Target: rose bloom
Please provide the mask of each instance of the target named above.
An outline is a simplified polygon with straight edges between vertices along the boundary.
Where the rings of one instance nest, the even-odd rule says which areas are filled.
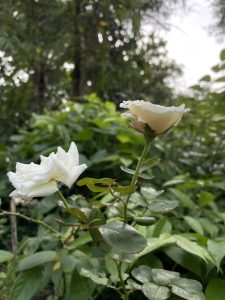
[[[31,199],[35,197],[42,197],[50,195],[54,193],[58,190],[57,182],[61,182],[70,188],[72,185],[86,168],[87,168],[86,164],[79,165],[79,154],[75,143],[72,142],[67,153],[59,146],[56,153],[52,153],[47,157],[41,156],[41,160],[40,164],[31,163],[29,164],[23,164],[18,162],[16,165],[16,172],[8,172],[8,177],[15,189],[10,195],[13,198],[18,202],[21,200],[27,200]]]
[[[177,125],[180,121],[182,117],[183,113],[184,113],[190,110],[186,109],[184,104],[178,107],[173,106],[171,107],[167,107],[159,105],[153,104],[150,102],[142,100],[137,100],[135,101],[123,101],[120,105],[121,109],[122,108],[128,109],[122,116],[130,119],[134,128],[143,133],[145,132],[145,125],[147,124],[150,128],[156,134],[160,134],[168,130],[172,127]]]

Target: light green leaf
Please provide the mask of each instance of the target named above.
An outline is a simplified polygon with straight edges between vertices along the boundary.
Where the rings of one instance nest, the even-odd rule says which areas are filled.
[[[148,200],[152,200],[156,198],[164,192],[164,190],[160,190],[158,191],[150,187],[142,187],[141,189],[141,193],[146,199],[146,200],[150,201]]]
[[[44,264],[48,262],[54,261],[56,259],[57,255],[55,251],[41,251],[24,258],[22,261],[20,261],[18,268],[19,271],[30,269],[37,266]]]
[[[147,299],[154,300],[164,300],[169,298],[170,296],[170,290],[166,287],[159,286],[152,283],[147,282],[145,283],[144,284],[142,290],[144,294],[147,298]]]
[[[200,222],[199,222],[197,218],[194,218],[190,216],[185,216],[184,219],[191,229],[193,229],[193,231],[198,233],[202,235],[204,235],[204,231],[202,227]]]
[[[169,234],[167,233],[163,233],[157,238],[151,238],[147,239],[147,245],[145,249],[140,253],[137,255],[137,259],[138,258],[147,254],[157,249],[166,245],[172,244],[175,243],[175,238]]]
[[[208,240],[207,242],[207,246],[209,251],[216,263],[217,269],[219,272],[220,264],[222,260],[225,256],[225,241],[216,242],[212,240]]]
[[[85,277],[89,278],[94,282],[101,285],[107,285],[108,283],[108,279],[104,273],[96,273],[92,270],[87,269],[85,268],[81,268],[80,274]]]
[[[160,285],[167,285],[173,282],[173,280],[180,277],[180,274],[177,272],[169,271],[161,269],[152,269],[152,277],[155,284]]]
[[[195,280],[182,278],[178,278],[177,280],[176,278],[171,286],[172,290],[172,293],[182,298],[189,300],[205,300],[205,296],[204,295],[201,291],[202,291],[202,287],[200,283],[199,282]]]
[[[159,213],[166,213],[176,208],[179,204],[179,202],[175,200],[155,200],[149,204],[149,209],[154,212]]]
[[[114,248],[120,252],[128,253],[138,253],[142,251],[146,246],[147,242],[145,238],[137,231],[131,226],[119,221],[112,221],[108,223],[99,227],[99,229],[101,233],[104,240],[113,248]]]
[[[170,192],[172,192],[172,193],[177,199],[178,200],[182,203],[182,206],[193,209],[194,210],[196,210],[197,207],[195,203],[185,194],[179,190],[178,189],[170,188]]]
[[[13,257],[13,253],[9,252],[10,251],[0,250],[0,263],[4,263],[3,262],[11,260]]]
[[[134,278],[140,282],[144,283],[147,282],[151,282],[152,280],[152,269],[150,267],[143,265],[141,266],[140,266],[132,270],[132,274]]]
[[[207,262],[208,261],[214,262],[210,255],[206,249],[199,245],[195,242],[193,242],[179,235],[174,235],[175,241],[176,239],[176,244],[183,249],[188,252],[198,256],[200,257]]]

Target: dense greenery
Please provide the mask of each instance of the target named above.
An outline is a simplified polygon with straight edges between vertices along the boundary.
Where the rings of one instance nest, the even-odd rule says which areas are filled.
[[[173,96],[173,91],[166,85],[166,79],[179,71],[175,64],[167,59],[165,42],[159,39],[154,31],[146,39],[140,27],[146,20],[166,26],[166,19],[180,1],[173,0],[163,1],[109,1],[18,0],[0,2],[0,73],[2,82],[0,116],[2,120],[0,150],[0,195],[1,199],[0,222],[0,288],[2,300],[60,300],[119,299],[124,288],[118,275],[118,269],[130,295],[129,299],[176,300],[180,299],[203,300],[200,283],[207,300],[222,300],[225,293],[225,280],[223,271],[225,264],[225,207],[224,203],[225,187],[225,84],[225,50],[221,52],[219,63],[192,88],[191,96]],[[72,215],[62,208],[56,195],[18,204],[15,209],[8,195],[12,190],[6,171],[15,170],[16,162],[28,163],[32,162],[39,163],[40,155],[48,155],[60,146],[67,150],[71,141],[75,141],[79,150],[81,163],[89,165],[80,180],[69,189],[60,184],[61,190],[72,209]],[[145,98],[161,105],[178,105],[183,103],[192,110],[184,116],[180,124],[165,134],[156,138],[150,149],[150,158],[145,160],[136,191],[132,190],[130,182],[143,147],[144,136],[128,127],[128,122],[120,116],[118,105],[122,100]],[[109,233],[110,225],[104,223],[105,219],[112,221],[115,227],[123,220],[123,198],[131,194],[130,205],[127,212],[128,222],[125,227],[114,228],[125,239],[130,233],[132,237],[124,242]],[[101,233],[115,251],[107,255],[108,249],[99,235],[100,226]],[[4,212],[17,210],[17,228],[13,217]],[[221,19],[218,23],[223,31],[223,10],[219,10]],[[223,1],[214,1],[215,9],[223,7]],[[141,252],[144,242],[139,233],[148,240],[147,247]],[[134,226],[137,231],[133,232],[129,226]],[[119,264],[115,265],[115,256]]]
[[[151,245],[140,258],[135,261],[134,267],[142,265],[178,271],[187,277],[199,280],[206,291],[207,300],[220,300],[220,295],[216,297],[214,291],[224,282],[222,273],[225,241],[224,236],[225,217],[223,200],[224,196],[224,147],[225,113],[223,85],[219,87],[221,92],[215,91],[215,82],[223,82],[223,76],[219,74],[223,69],[224,52],[221,52],[221,63],[213,67],[216,77],[204,76],[193,89],[194,97],[177,98],[177,103],[185,103],[191,108],[191,112],[177,128],[156,140],[151,151],[152,157],[161,157],[160,163],[154,158],[150,162],[151,168],[147,168],[147,174],[152,178],[149,185],[148,180],[142,179],[146,187],[135,193],[132,198],[134,211],[139,215],[142,207],[136,205],[137,201],[148,198],[153,199],[157,196],[154,191],[163,187],[165,191],[162,196],[158,195],[158,201],[164,201],[164,207],[149,214],[157,219],[156,223],[148,227],[139,226],[139,230],[150,240]],[[94,94],[75,102],[65,102],[58,111],[46,111],[45,115],[35,115],[31,118],[28,130],[22,130],[11,136],[11,146],[2,150],[2,160],[8,157],[4,168],[12,169],[16,161],[28,162],[37,160],[40,153],[46,155],[55,150],[57,145],[68,146],[71,140],[75,140],[81,153],[81,158],[89,167],[84,176],[100,178],[105,177],[117,178],[121,184],[128,184],[131,176],[119,169],[120,165],[133,169],[142,147],[143,137],[139,134],[134,134],[127,126],[127,122],[119,116],[115,104],[109,101],[104,102]],[[30,205],[17,207],[25,214],[42,220],[65,233],[65,240],[60,243],[53,239],[49,240],[49,233],[40,226],[27,227],[27,221],[19,219],[20,257],[26,256],[42,250],[49,251],[43,258],[43,262],[38,257],[35,265],[24,261],[27,265],[14,284],[12,299],[25,296],[26,291],[18,287],[25,282],[30,286],[34,276],[39,280],[30,293],[42,292],[48,294],[54,294],[53,300],[64,293],[66,299],[73,299],[71,295],[76,292],[78,299],[88,299],[92,293],[100,299],[111,292],[104,290],[104,276],[96,273],[97,277],[81,270],[84,264],[113,276],[111,263],[106,260],[106,266],[102,265],[97,257],[103,255],[95,253],[89,234],[81,231],[75,239],[65,227],[57,225],[55,220],[63,217],[65,221],[70,222],[70,217],[61,214],[54,197],[47,197]],[[74,203],[76,207],[87,206],[91,203],[107,203],[112,201],[110,196],[103,192],[96,196],[93,192],[87,192],[81,187],[76,186],[70,190],[65,190],[68,199]],[[8,223],[2,223],[2,249],[10,249],[10,240],[4,237],[9,230]],[[2,187],[2,197],[7,196],[11,189],[4,174],[1,181]],[[6,298],[10,289],[11,276],[3,281]],[[14,273],[14,262],[2,274],[3,279],[7,272]],[[90,288],[84,293],[83,285],[90,284]],[[68,281],[65,289],[62,282],[66,277]],[[79,279],[79,290],[73,283]],[[8,207],[8,201],[4,201],[3,207]],[[113,213],[107,210],[103,209],[107,215]],[[41,275],[44,269],[46,274],[44,279]],[[77,266],[77,259],[83,262]],[[23,259],[19,266],[23,265]]]
[[[6,135],[13,130],[17,124],[23,124],[29,117],[31,112],[41,113],[45,107],[57,107],[62,100],[84,95],[93,91],[103,98],[119,102],[128,98],[134,99],[151,95],[152,100],[160,97],[161,101],[172,94],[170,88],[166,85],[165,81],[170,75],[178,73],[178,68],[166,56],[165,42],[153,32],[146,36],[141,29],[141,25],[147,17],[151,24],[165,18],[173,8],[178,1],[174,0],[160,1],[129,1],[117,0],[112,3],[108,0],[100,1],[73,0],[69,1],[54,0],[24,1],[0,1],[0,18],[1,30],[0,48],[3,53],[0,58],[1,75],[4,80],[5,89],[1,91],[2,102],[0,113],[5,125],[0,135]],[[13,125],[9,120],[14,119]]]

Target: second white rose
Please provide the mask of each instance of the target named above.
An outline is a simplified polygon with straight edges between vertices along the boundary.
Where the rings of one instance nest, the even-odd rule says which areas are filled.
[[[155,134],[160,134],[168,130],[179,123],[182,117],[183,113],[184,113],[190,110],[186,108],[184,104],[178,107],[173,106],[171,107],[167,107],[159,105],[153,104],[149,102],[142,100],[137,100],[133,101],[123,101],[119,106],[128,110],[122,114],[122,116],[131,120],[133,127],[139,131],[144,133],[146,123]]]

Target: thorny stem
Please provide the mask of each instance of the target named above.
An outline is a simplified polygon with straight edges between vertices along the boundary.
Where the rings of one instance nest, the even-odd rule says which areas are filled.
[[[122,275],[121,268],[121,262],[119,262],[115,261],[117,268],[117,270],[120,281],[123,291],[123,300],[129,300],[129,296],[127,291],[125,285]]]
[[[4,211],[5,210],[1,210],[0,217],[0,218],[2,217],[9,216],[13,216],[21,218],[27,220],[28,222],[32,222],[43,226],[55,234],[59,235],[59,232],[49,225],[43,221],[34,219],[26,216],[20,213]]]
[[[143,162],[145,159],[149,151],[151,142],[151,139],[147,137],[145,137],[145,145],[143,151],[139,160],[136,167],[135,172],[132,179],[131,184],[132,188],[133,187],[136,185],[139,174],[139,172]],[[131,195],[132,194],[129,194],[125,203],[124,208],[124,220],[126,224],[127,222],[127,213],[128,205]]]

